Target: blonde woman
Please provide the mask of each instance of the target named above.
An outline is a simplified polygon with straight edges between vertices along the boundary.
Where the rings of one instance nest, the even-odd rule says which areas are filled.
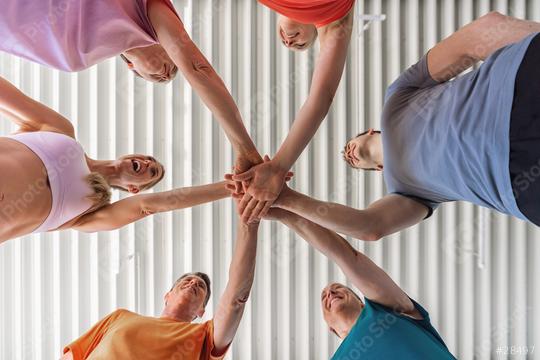
[[[110,187],[119,188],[134,194],[153,186],[163,178],[164,166],[150,156],[134,154],[121,157],[116,160],[97,160],[89,158],[82,147],[76,140],[73,126],[68,120],[51,109],[25,95],[5,79],[0,78],[0,112],[19,126],[19,130],[14,134],[0,138],[0,243],[13,238],[33,233],[70,229],[92,232],[116,229],[155,213],[184,208],[228,197],[224,183],[177,189],[159,193],[136,195],[110,204]]]

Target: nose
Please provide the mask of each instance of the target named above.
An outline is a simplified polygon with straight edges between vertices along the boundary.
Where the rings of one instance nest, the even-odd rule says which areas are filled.
[[[292,46],[293,42],[294,41],[287,38],[284,40],[286,46],[288,47]]]

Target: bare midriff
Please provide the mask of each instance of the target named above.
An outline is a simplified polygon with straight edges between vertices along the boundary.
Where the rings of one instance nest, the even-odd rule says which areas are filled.
[[[12,139],[0,137],[0,243],[13,238],[29,234],[39,227],[46,219],[51,211],[52,201],[52,194],[47,181],[47,171],[42,161],[37,155],[24,145]]]

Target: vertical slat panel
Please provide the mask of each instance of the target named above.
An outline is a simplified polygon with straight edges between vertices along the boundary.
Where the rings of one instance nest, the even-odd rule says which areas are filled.
[[[156,216],[116,231],[91,235],[69,232],[30,236],[0,244],[0,359],[57,359],[64,346],[118,306],[149,315],[160,315],[163,294],[177,277],[187,271],[204,271],[212,275],[214,292],[204,319],[209,319],[226,283],[236,230],[235,207],[229,199],[217,203]],[[431,314],[431,319],[453,353],[460,359],[539,359],[538,353],[506,355],[497,352],[521,346],[540,346],[539,229],[531,225],[466,203],[445,204],[426,222],[374,244],[348,239],[384,268],[412,296],[418,299]],[[219,181],[235,162],[232,148],[214,118],[181,75],[168,85],[154,85],[134,77],[117,58],[77,74],[65,74],[1,53],[0,74],[33,97],[57,110],[73,122],[80,140],[90,156],[108,159],[135,152],[154,154],[167,168],[165,179],[153,191]],[[368,127],[379,128],[385,89],[395,78],[439,40],[492,9],[520,17],[540,21],[540,4],[534,0],[358,0],[355,6],[356,23],[346,67],[330,113],[313,140],[294,167],[293,188],[320,198],[362,208],[385,193],[381,175],[376,173],[362,173],[346,167],[339,154],[347,140]],[[218,71],[237,102],[244,121],[261,153],[275,154],[307,96],[319,46],[304,53],[291,53],[276,39],[276,15],[253,0],[183,0],[174,2],[190,34]],[[227,359],[328,359],[339,345],[339,339],[328,332],[320,311],[319,292],[329,281],[347,281],[339,269],[280,224],[262,223],[260,234],[256,279],[243,321]],[[360,14],[386,14],[386,21],[372,23],[365,31]],[[15,127],[2,119],[0,134],[9,134]],[[127,196],[115,192],[114,200]]]

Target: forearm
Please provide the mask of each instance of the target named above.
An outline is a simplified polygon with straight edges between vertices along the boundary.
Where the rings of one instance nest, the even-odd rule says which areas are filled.
[[[236,244],[232,260],[229,269],[229,279],[227,285],[216,310],[214,320],[214,340],[216,351],[219,352],[224,351],[232,341],[242,318],[243,312],[251,290],[254,278],[255,272],[258,224],[254,225],[246,225],[239,222]]]
[[[327,202],[318,200],[290,189],[288,189],[280,198],[276,204],[277,207],[287,210],[333,231],[343,234],[348,235],[361,240],[377,240],[381,237],[373,229],[372,223],[364,210],[359,210],[335,203]]]
[[[346,62],[352,27],[352,16],[348,15],[344,20],[328,26],[320,34],[321,50],[315,68],[308,98],[298,113],[296,118],[287,137],[274,158],[275,162],[285,171],[289,170],[316,133],[321,123],[327,115],[340,82]]]
[[[141,207],[143,213],[151,214],[192,207],[198,205],[222,199],[230,196],[230,192],[226,188],[226,182],[219,182],[212,184],[197,186],[179,188],[168,191],[142,195]]]
[[[288,212],[282,212],[279,216],[279,220],[294,231],[311,245],[329,258],[330,260],[338,265],[348,279],[368,298],[382,304],[401,312],[410,312],[414,310],[414,306],[408,297],[394,281],[378,266],[368,257],[362,253],[354,249],[345,239],[334,232],[295,214]]]
[[[293,165],[314,136],[323,120],[328,112],[332,102],[332,97],[327,95],[319,96],[311,93],[309,98],[299,111],[295,120],[292,125],[288,134],[275,156],[273,160],[279,167],[282,171],[288,171]]]
[[[150,215],[163,212],[187,208],[225,198],[230,196],[229,191],[225,188],[226,182],[213,183],[214,184],[174,189],[169,191],[131,196],[101,208],[93,212],[84,215],[76,220],[74,224],[68,226],[77,230],[86,232],[107,231],[117,229],[140,220]]]
[[[190,38],[179,18],[165,4],[156,1],[149,3],[149,14],[160,43],[202,100],[208,107],[220,123],[237,154],[246,154],[260,157],[244,125],[237,106],[222,80],[209,62]]]
[[[283,215],[279,216],[279,221],[281,222],[304,239],[311,245],[335,263],[342,269],[346,267],[347,260],[350,260],[355,257],[357,251],[343,238],[333,231],[327,229],[297,214],[287,211],[281,210]]]
[[[479,61],[484,60],[500,48],[521,40],[528,35],[535,32],[540,32],[540,23],[531,21],[523,20],[501,14],[497,12],[491,12],[466,25],[447,38],[442,41],[430,50],[428,58],[429,73],[436,81],[443,82],[449,80]]]

